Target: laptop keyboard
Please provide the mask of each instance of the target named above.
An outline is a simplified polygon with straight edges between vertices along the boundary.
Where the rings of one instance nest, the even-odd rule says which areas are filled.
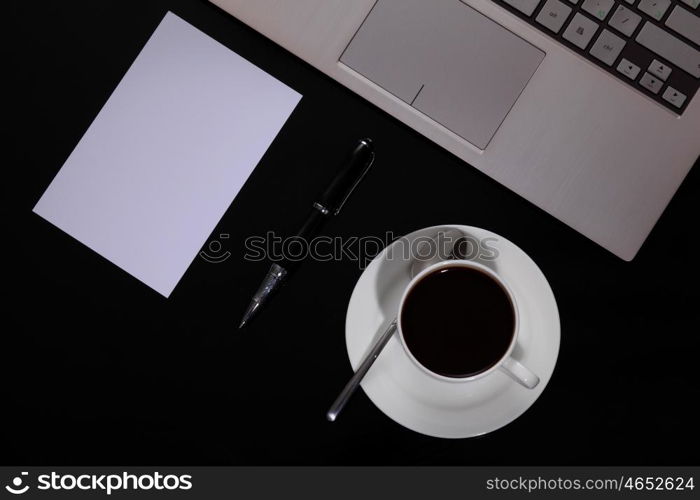
[[[700,86],[700,0],[494,0],[532,25],[583,56],[679,115],[684,111]]]

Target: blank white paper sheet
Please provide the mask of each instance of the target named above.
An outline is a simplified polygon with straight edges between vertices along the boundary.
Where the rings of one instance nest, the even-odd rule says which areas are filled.
[[[168,13],[34,208],[36,213],[163,295],[168,297],[300,100],[299,94],[173,14]]]

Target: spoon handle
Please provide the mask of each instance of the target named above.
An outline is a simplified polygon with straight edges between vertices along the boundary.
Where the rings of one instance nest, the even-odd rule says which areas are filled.
[[[395,318],[390,325],[376,342],[370,351],[366,356],[352,377],[345,386],[328,411],[326,415],[327,419],[332,422],[335,421],[338,415],[357,388],[370,368],[381,352],[388,341],[396,331],[397,327],[397,321]]]

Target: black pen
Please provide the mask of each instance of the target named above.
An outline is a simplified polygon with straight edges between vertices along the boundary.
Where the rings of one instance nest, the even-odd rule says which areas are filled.
[[[342,168],[325,191],[317,201],[313,203],[311,213],[295,237],[308,241],[317,234],[327,219],[338,214],[353,191],[371,167],[375,157],[373,145],[371,139],[362,139],[356,146]],[[269,298],[280,286],[296,263],[283,259],[280,263],[273,263],[271,267],[251,301],[238,328],[245,326],[258,312]]]

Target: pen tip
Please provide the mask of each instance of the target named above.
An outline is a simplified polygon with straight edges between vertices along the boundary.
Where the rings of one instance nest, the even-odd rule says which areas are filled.
[[[242,319],[240,323],[238,328],[241,329],[246,325],[247,321],[246,319]]]

